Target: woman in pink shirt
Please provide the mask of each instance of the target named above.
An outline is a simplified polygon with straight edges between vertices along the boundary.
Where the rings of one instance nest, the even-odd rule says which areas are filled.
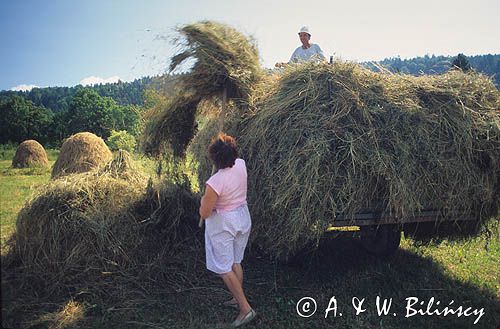
[[[251,219],[246,200],[247,192],[247,173],[244,159],[238,158],[236,143],[233,137],[224,134],[220,134],[213,140],[208,149],[209,156],[218,171],[210,177],[206,184],[205,194],[202,198],[199,212],[202,219],[205,219],[205,242],[207,269],[220,275],[233,296],[233,299],[223,304],[239,308],[240,312],[232,324],[233,327],[238,327],[252,320],[256,314],[249,304],[243,290],[243,270],[241,265],[251,229]]]

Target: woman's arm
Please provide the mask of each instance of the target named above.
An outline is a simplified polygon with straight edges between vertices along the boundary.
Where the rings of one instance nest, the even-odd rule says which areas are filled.
[[[218,198],[217,194],[210,185],[207,184],[206,187],[205,193],[201,200],[201,204],[199,210],[199,214],[203,220],[209,217],[215,207],[216,202]]]

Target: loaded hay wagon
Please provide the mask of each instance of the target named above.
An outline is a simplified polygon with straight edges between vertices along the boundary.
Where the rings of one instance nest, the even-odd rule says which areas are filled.
[[[398,248],[402,230],[416,237],[475,233],[491,218],[497,218],[500,195],[500,93],[488,77],[474,72],[466,73],[456,70],[440,75],[415,77],[406,75],[371,71],[356,63],[337,61],[330,63],[308,63],[290,66],[281,72],[267,72],[260,67],[257,49],[253,41],[232,28],[215,22],[201,22],[180,27],[182,52],[172,58],[171,70],[188,59],[194,60],[190,71],[181,77],[176,95],[147,123],[143,145],[146,153],[157,154],[166,150],[181,159],[191,153],[197,162],[199,183],[203,186],[212,169],[206,154],[207,144],[220,130],[235,136],[248,169],[248,201],[253,220],[252,241],[276,258],[285,258],[310,245],[316,245],[325,234],[336,234],[354,229],[368,251],[385,256]],[[203,124],[198,125],[200,114],[204,117]]]

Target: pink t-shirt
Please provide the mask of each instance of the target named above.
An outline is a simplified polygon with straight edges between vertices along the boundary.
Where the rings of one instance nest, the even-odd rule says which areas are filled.
[[[233,167],[229,168],[219,169],[217,173],[210,177],[206,183],[208,185],[217,193],[218,197],[215,207],[217,213],[226,212],[234,209],[246,203],[247,193],[247,174],[245,162],[243,159],[237,158]]]

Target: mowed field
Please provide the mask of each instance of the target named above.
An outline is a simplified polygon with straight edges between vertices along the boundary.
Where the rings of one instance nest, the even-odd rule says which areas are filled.
[[[317,252],[303,255],[302,259],[291,265],[281,265],[269,260],[252,248],[245,259],[245,288],[250,301],[259,316],[245,328],[491,328],[500,328],[500,242],[498,221],[492,221],[487,232],[476,238],[458,242],[446,241],[421,247],[410,239],[403,239],[401,248],[391,259],[381,260],[368,255],[360,249],[355,240],[345,238],[333,239],[324,238]],[[2,267],[2,328],[213,328],[222,327],[236,316],[236,311],[218,305],[229,297],[219,277],[212,276],[204,267],[203,244],[197,243],[186,253],[181,253],[167,265],[171,267],[171,276],[158,280],[121,274],[97,277],[93,282],[71,282],[58,291],[51,290],[49,281],[45,284],[34,279],[22,277],[22,269],[7,270]],[[13,152],[4,150],[0,162],[0,204],[2,259],[8,254],[7,240],[14,231],[17,213],[36,190],[44,185],[50,178],[50,169],[11,169],[10,164]],[[309,317],[300,317],[297,312],[297,303],[305,297],[315,298],[317,311]],[[451,309],[471,307],[468,315],[428,315],[425,311],[433,298],[432,310],[443,310],[446,305]],[[377,296],[392,301],[391,311],[386,315],[378,315],[376,305]],[[420,314],[408,313],[407,302],[418,299],[413,308],[422,310]],[[354,297],[363,302],[361,308],[365,310],[357,315],[352,303]],[[333,296],[336,300],[337,312],[325,312]],[[298,308],[306,315],[314,308],[312,303]],[[49,159],[52,165],[57,155],[57,150],[49,150]],[[484,315],[479,317],[481,308]]]

